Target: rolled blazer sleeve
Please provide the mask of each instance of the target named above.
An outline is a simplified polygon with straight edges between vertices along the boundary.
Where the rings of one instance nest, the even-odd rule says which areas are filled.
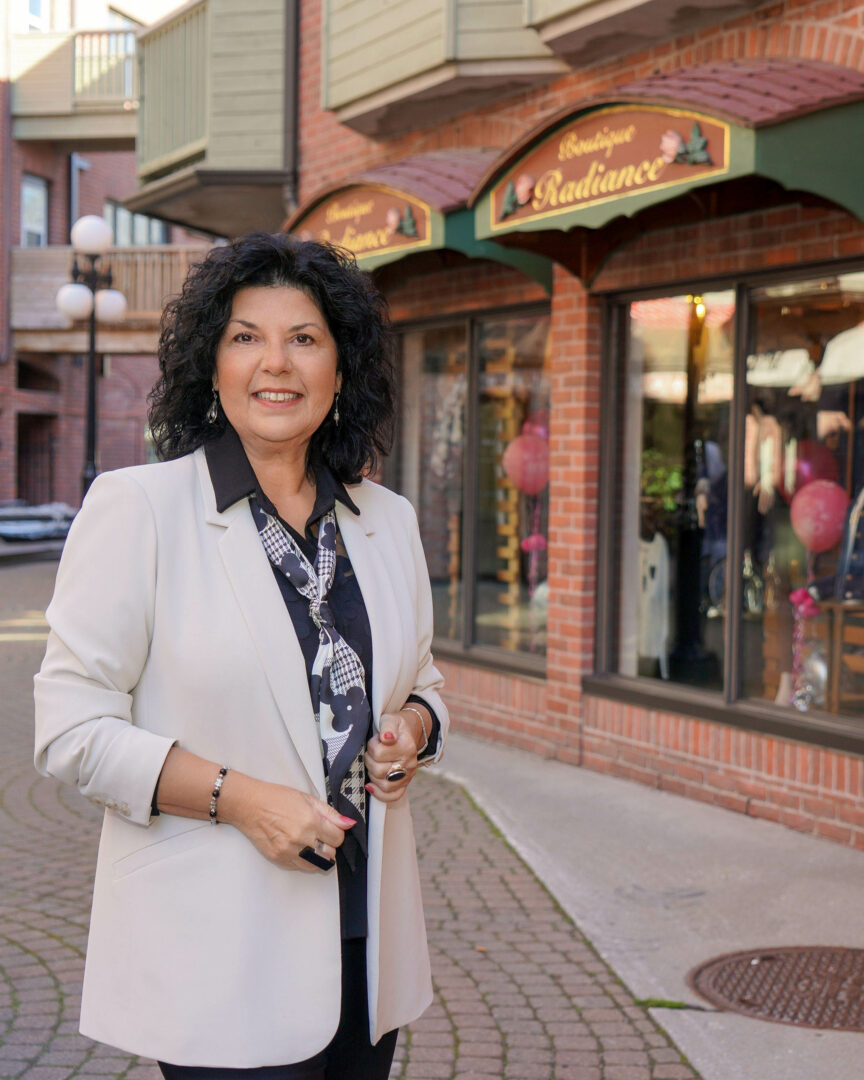
[[[433,610],[430,580],[416,515],[413,507],[408,500],[403,500],[407,516],[407,528],[414,569],[416,588],[416,608],[418,616],[418,664],[416,681],[411,693],[423,700],[433,712],[439,724],[438,741],[434,751],[423,755],[423,765],[438,762],[442,756],[449,726],[449,713],[439,692],[444,682],[442,675],[434,665],[431,648],[433,635]]]
[[[143,489],[126,471],[102,474],[94,482],[70,530],[59,567],[54,596],[46,614],[50,629],[45,658],[35,681],[36,727],[35,764],[39,772],[76,786],[85,797],[142,826],[150,823],[152,793],[173,740],[133,725],[133,693],[147,660],[153,627],[156,579],[157,533],[153,512]]]

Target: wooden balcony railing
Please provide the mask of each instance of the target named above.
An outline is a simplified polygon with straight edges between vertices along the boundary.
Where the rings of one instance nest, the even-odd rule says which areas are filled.
[[[128,302],[127,324],[138,327],[143,323],[156,324],[167,301],[179,292],[189,268],[206,254],[207,246],[154,245],[154,246],[114,248],[104,260],[112,269],[114,287],[123,292]],[[52,246],[44,248],[12,248],[11,322],[13,330],[48,330],[69,328],[69,321],[56,310],[55,296],[61,285],[70,280],[73,253],[70,247]]]
[[[74,34],[74,74],[73,99],[76,104],[137,101],[138,93],[135,33],[127,31],[79,31]]]
[[[138,88],[135,33],[114,29],[110,31],[76,31],[16,34],[12,42],[13,116],[66,116],[82,111],[112,109],[128,113],[137,108]]]
[[[139,175],[151,177],[173,167],[203,157],[206,146],[207,127],[208,59],[208,0],[198,0],[185,6],[141,34],[138,43],[141,59],[142,95],[146,100],[137,146]]]

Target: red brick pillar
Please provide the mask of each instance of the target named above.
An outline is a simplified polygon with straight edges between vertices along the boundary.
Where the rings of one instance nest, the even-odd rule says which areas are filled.
[[[588,294],[576,277],[556,266],[552,307],[551,348],[551,463],[549,538],[549,588],[547,690],[549,735],[560,747],[558,757],[579,764],[582,709],[581,678],[594,669],[596,534],[598,516],[602,302]]]
[[[2,66],[4,61],[0,57],[0,500],[12,499],[16,493],[16,423],[12,402],[15,385],[15,366],[11,353],[11,329],[8,323],[10,279],[10,246],[13,240],[13,206],[11,151],[10,83]],[[4,44],[4,28],[0,27],[0,45]],[[14,223],[17,228],[17,218]]]

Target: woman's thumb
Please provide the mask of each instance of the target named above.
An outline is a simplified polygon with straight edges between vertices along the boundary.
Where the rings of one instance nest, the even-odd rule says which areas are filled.
[[[391,714],[386,714],[382,716],[379,727],[379,738],[382,743],[393,745],[397,740],[401,721],[398,717]]]

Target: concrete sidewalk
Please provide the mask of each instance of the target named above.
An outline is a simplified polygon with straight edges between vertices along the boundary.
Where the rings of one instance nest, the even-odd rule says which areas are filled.
[[[864,1035],[811,1030],[715,1011],[689,989],[685,980],[690,969],[719,954],[751,948],[790,945],[839,945],[864,948],[864,854],[772,824],[627,782],[453,734],[439,772],[465,787],[638,1000],[653,999],[696,1006],[682,1009],[658,1008],[649,1010],[705,1080],[862,1080],[864,1076]]]

